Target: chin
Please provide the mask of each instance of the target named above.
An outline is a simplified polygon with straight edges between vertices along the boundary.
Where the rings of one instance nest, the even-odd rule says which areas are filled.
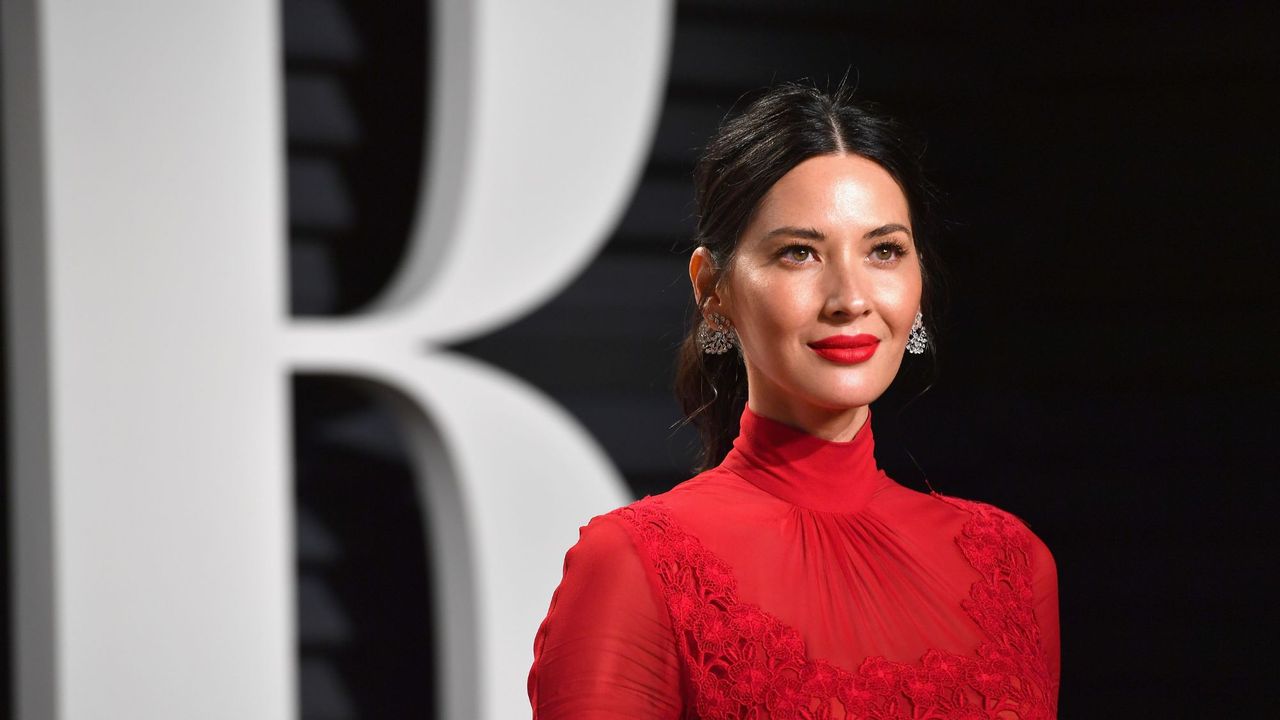
[[[855,408],[869,405],[880,397],[886,389],[880,387],[870,388],[866,387],[842,389],[834,392],[829,386],[824,388],[811,388],[809,392],[803,393],[812,405],[838,410]]]
[[[876,400],[880,396],[876,395],[868,395],[863,397],[851,398],[834,398],[819,404],[821,407],[825,407],[834,410],[850,410],[855,408],[868,406]]]
[[[884,377],[879,373],[853,372],[842,372],[817,376],[801,384],[806,390],[815,395],[829,398],[841,405],[867,405],[885,392],[892,380],[892,376]]]
[[[863,366],[843,368],[837,368],[826,364],[816,365],[802,362],[780,368],[778,372],[769,372],[759,367],[748,367],[748,377],[755,376],[752,382],[759,381],[760,386],[756,391],[767,390],[767,394],[788,398],[792,402],[799,402],[812,407],[830,410],[845,410],[869,405],[883,394],[894,378],[882,368]]]

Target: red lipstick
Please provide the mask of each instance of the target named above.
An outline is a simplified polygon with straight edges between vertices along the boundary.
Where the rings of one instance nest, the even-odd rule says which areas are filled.
[[[873,335],[868,334],[850,335],[834,335],[807,345],[823,358],[836,363],[845,364],[854,364],[864,362],[872,357],[879,345],[879,340]]]

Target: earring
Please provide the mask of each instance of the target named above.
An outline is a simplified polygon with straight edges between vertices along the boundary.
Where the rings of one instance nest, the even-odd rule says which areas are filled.
[[[707,354],[719,355],[727,352],[737,344],[737,337],[728,319],[718,313],[713,312],[702,320],[697,331],[697,337],[701,350]]]
[[[908,353],[919,355],[924,353],[928,343],[928,335],[923,323],[922,312],[917,312],[909,333],[906,345],[906,349]]]

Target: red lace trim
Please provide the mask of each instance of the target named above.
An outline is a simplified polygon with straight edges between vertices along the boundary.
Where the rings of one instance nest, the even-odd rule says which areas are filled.
[[[729,566],[684,530],[671,517],[658,499],[646,498],[614,512],[633,526],[663,585],[666,602],[694,693],[697,716],[708,720],[873,718],[879,720],[964,719],[1036,720],[1056,717],[1050,677],[1041,655],[1039,628],[1034,618],[1029,533],[1014,517],[988,505],[937,495],[941,499],[972,514],[955,541],[971,566],[981,573],[963,607],[988,638],[969,656],[929,649],[916,664],[893,662],[879,656],[868,657],[854,673],[821,659],[809,660],[800,633],[759,607],[737,600],[736,580]]]

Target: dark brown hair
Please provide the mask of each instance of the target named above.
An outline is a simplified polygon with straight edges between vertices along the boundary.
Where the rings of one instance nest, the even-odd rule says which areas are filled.
[[[900,185],[908,203],[923,281],[922,311],[927,322],[932,317],[930,304],[936,272],[934,254],[927,250],[931,228],[930,210],[935,196],[921,169],[922,144],[872,104],[855,100],[843,85],[831,94],[796,83],[784,83],[764,90],[742,113],[723,123],[704,150],[694,170],[697,221],[695,246],[706,247],[714,262],[717,284],[731,264],[741,235],[750,222],[762,198],[775,183],[799,163],[816,156],[847,153],[863,156],[881,165]],[[698,471],[716,466],[730,450],[747,397],[746,371],[738,352],[707,356],[701,350],[695,333],[702,313],[694,307],[688,331],[680,347],[675,389],[687,422],[694,423],[703,443]],[[934,346],[933,328],[929,326],[931,354]]]

